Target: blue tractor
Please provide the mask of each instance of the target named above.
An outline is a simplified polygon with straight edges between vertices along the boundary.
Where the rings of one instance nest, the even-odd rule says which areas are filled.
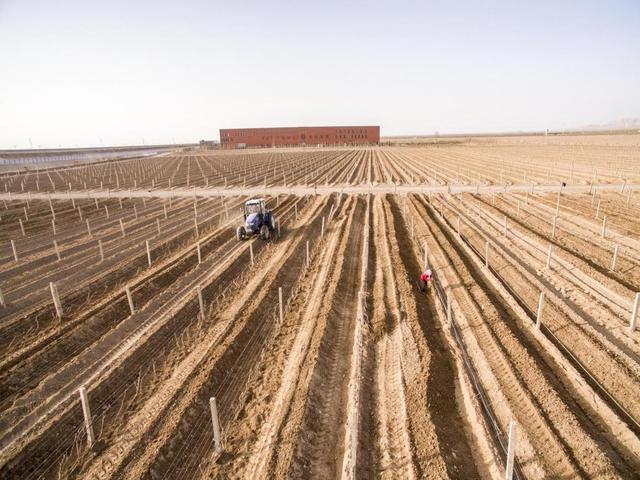
[[[271,211],[267,209],[265,200],[261,198],[246,201],[243,208],[242,207],[245,223],[237,227],[237,238],[240,242],[252,235],[259,235],[264,240],[268,240],[275,228],[276,223]]]

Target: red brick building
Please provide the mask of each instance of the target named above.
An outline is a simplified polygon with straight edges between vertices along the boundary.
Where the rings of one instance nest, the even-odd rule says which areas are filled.
[[[228,129],[220,129],[220,141],[222,148],[267,147],[278,146],[323,145],[337,145],[378,144],[380,139],[380,126],[324,126],[322,127],[295,127]]]

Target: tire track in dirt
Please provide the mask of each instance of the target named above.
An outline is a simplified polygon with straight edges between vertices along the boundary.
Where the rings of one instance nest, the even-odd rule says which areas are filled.
[[[365,298],[366,298],[369,243],[371,228],[369,221],[371,216],[371,198],[368,194],[366,198],[366,206],[363,230],[362,247],[360,253],[360,270],[358,280],[358,295],[355,313],[356,317],[351,348],[352,357],[349,368],[346,398],[346,416],[344,426],[345,430],[344,451],[342,459],[342,479],[352,479],[356,477],[357,456],[359,449],[360,437],[359,414],[361,409],[366,408],[367,399],[361,400],[361,390],[364,346],[365,342],[363,332],[367,315]],[[366,441],[368,444],[368,433]]]
[[[243,478],[267,478],[270,461],[280,448],[277,437],[284,425],[284,420],[290,408],[296,386],[300,382],[304,364],[308,356],[312,338],[318,324],[323,302],[331,301],[332,287],[329,280],[336,268],[336,261],[343,236],[347,217],[338,213],[333,227],[326,233],[327,237],[319,247],[321,251],[313,257],[312,263],[307,271],[303,280],[305,284],[299,298],[293,300],[294,309],[286,315],[285,324],[274,347],[263,363],[266,364],[259,383],[252,389],[255,393],[252,402],[245,410],[251,412],[243,422],[251,421],[250,425],[243,427],[237,427],[241,432],[235,434],[232,443],[229,438],[235,432],[229,432],[227,439],[227,448],[238,451],[232,445],[242,445],[250,441],[248,456],[241,455],[234,460],[237,465],[225,465],[224,470],[216,469],[210,475]],[[344,210],[351,211],[350,201]],[[271,407],[264,411],[266,401]],[[254,426],[254,422],[260,419],[259,424]]]
[[[409,410],[409,421],[414,441],[414,455],[422,477],[480,478],[472,456],[473,445],[465,435],[461,416],[452,399],[456,398],[456,372],[453,357],[438,324],[438,316],[432,295],[426,296],[418,292],[415,286],[409,279],[418,277],[422,267],[413,253],[410,234],[406,224],[402,219],[397,201],[388,196],[383,203],[389,233],[391,265],[393,269],[394,283],[401,300],[400,310],[404,318],[401,327],[403,332],[405,357],[403,363]]]
[[[315,318],[315,327],[312,331],[306,355],[302,363],[296,384],[283,421],[278,430],[275,442],[279,447],[271,452],[268,467],[266,474],[267,478],[283,478],[287,476],[301,430],[301,425],[304,417],[309,390],[316,371],[320,348],[324,341],[328,318],[331,314],[336,295],[340,294],[338,288],[339,280],[342,274],[346,255],[346,249],[354,217],[355,210],[352,205],[355,201],[351,196],[348,203],[345,207],[343,231],[339,237],[335,262],[332,262],[326,289]]]
[[[376,197],[374,204],[373,229],[375,233],[376,253],[376,268],[372,294],[373,300],[373,307],[371,319],[375,356],[374,389],[376,402],[375,415],[377,426],[378,440],[376,458],[377,476],[381,478],[415,478],[417,473],[414,469],[413,448],[413,441],[410,437],[404,386],[405,382],[403,370],[403,337],[401,324],[404,313],[395,283],[389,244],[391,240],[386,224],[387,220],[380,197]]]
[[[359,284],[356,280],[360,275],[361,250],[363,239],[363,223],[351,221],[348,228],[347,253],[338,282],[339,295],[333,299],[308,394],[305,409],[288,475],[296,477],[333,478],[341,475],[345,433],[343,425],[347,414],[345,408],[347,404],[348,374],[352,360],[352,347],[357,308]],[[357,196],[354,208],[354,218],[361,218],[365,213],[365,201]]]
[[[377,269],[376,263],[377,259],[374,225],[374,210],[371,206],[368,210],[368,221],[369,228],[367,243],[368,256],[364,282],[367,289],[364,296],[365,327],[362,337],[361,353],[362,357],[360,395],[362,399],[359,406],[358,415],[358,434],[357,456],[355,464],[355,473],[358,478],[373,478],[376,474],[377,452],[376,446],[377,440],[376,428],[377,422],[375,403],[375,349],[374,338],[371,332],[371,323],[369,319],[373,310],[373,297],[372,290]],[[370,151],[367,165],[370,170],[374,151]],[[369,196],[369,202],[372,203],[374,197]],[[368,179],[371,172],[369,170]]]

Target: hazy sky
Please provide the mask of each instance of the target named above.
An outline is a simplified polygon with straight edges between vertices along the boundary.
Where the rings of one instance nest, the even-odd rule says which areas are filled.
[[[44,147],[179,142],[217,138],[220,127],[379,124],[382,135],[457,132],[506,131],[574,127],[640,115],[640,0],[500,1],[238,1],[0,0],[0,148]]]

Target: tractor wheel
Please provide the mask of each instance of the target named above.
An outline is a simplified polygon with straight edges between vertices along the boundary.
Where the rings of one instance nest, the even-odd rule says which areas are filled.
[[[246,237],[246,231],[244,227],[245,226],[238,226],[236,232],[237,240],[240,241],[244,240]]]
[[[270,236],[270,231],[268,226],[266,225],[262,225],[260,229],[260,235],[263,240],[268,240]]]

